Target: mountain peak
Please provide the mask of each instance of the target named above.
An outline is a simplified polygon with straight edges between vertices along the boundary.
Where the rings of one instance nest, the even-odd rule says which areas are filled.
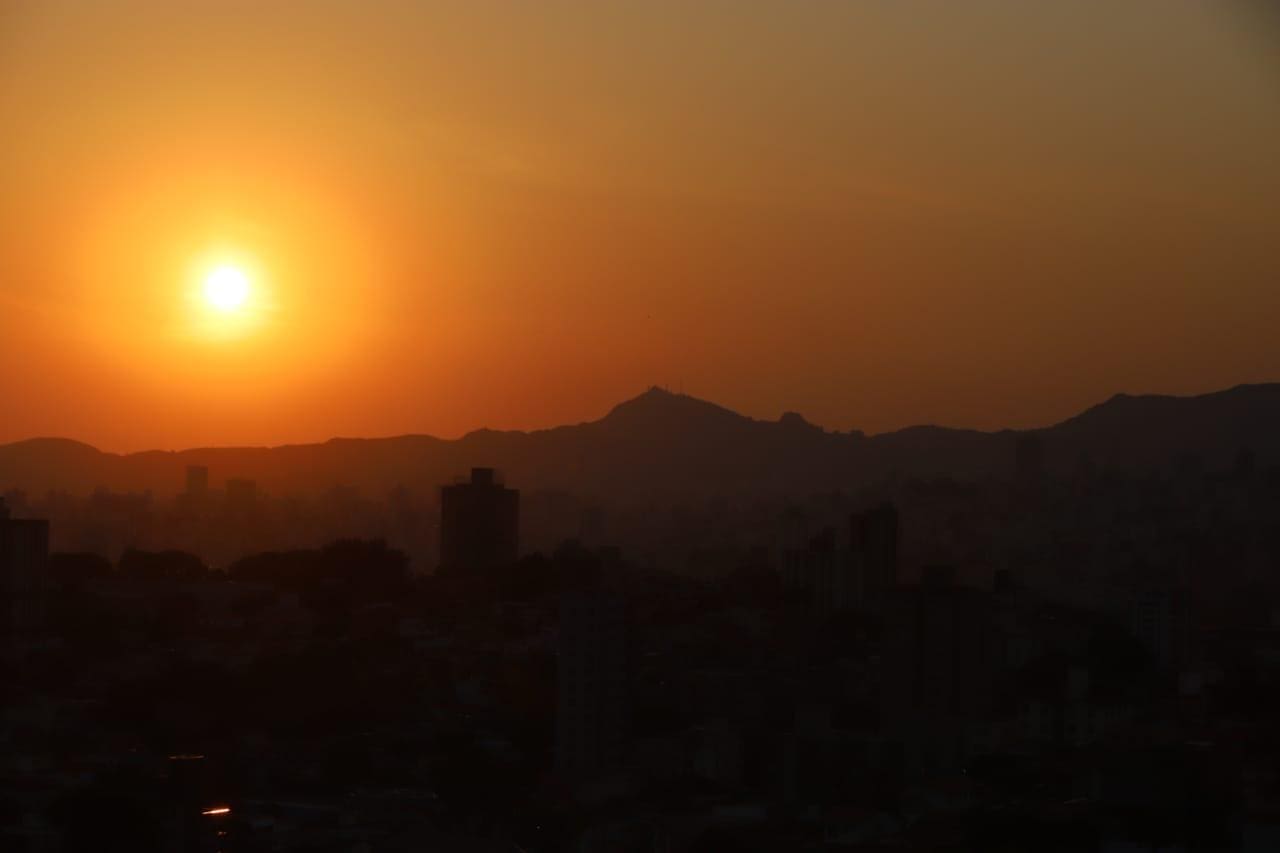
[[[59,437],[37,437],[21,440],[0,446],[4,448],[16,451],[46,453],[66,453],[84,455],[99,455],[103,452],[91,445],[74,439]]]
[[[652,386],[643,393],[614,407],[603,420],[607,422],[645,423],[716,420],[727,421],[745,421],[745,417],[715,404],[656,386]]]
[[[794,431],[813,431],[822,432],[822,429],[806,420],[800,413],[792,411],[786,411],[780,417],[778,423],[781,427]]]
[[[623,402],[633,402],[645,400],[654,401],[660,401],[676,399],[685,395],[671,391],[665,387],[653,385],[636,397],[629,401]]]

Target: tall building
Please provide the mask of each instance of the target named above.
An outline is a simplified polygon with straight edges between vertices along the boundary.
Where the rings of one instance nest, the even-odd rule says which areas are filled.
[[[850,521],[850,560],[852,569],[860,588],[860,598],[864,606],[877,607],[883,603],[887,595],[898,584],[898,563],[899,519],[897,509],[891,504],[886,503],[852,515]]]
[[[209,470],[207,466],[197,465],[191,465],[186,467],[186,486],[185,495],[193,501],[204,501],[208,495],[209,477]]]
[[[848,551],[837,546],[837,530],[828,526],[818,533],[803,550],[791,554],[784,580],[789,581],[791,586],[802,588],[811,594],[814,607],[822,613],[848,609],[858,604],[858,587]]]
[[[835,528],[825,527],[800,547],[789,547],[783,551],[781,563],[783,585],[789,590],[810,596],[816,609],[822,613],[862,608],[879,608],[898,581],[898,513],[891,504],[886,503],[850,516],[848,548],[840,546]]]
[[[187,517],[194,517],[204,515],[210,508],[209,479],[209,472],[207,466],[191,465],[186,467],[185,489],[177,496],[176,505],[181,514]]]
[[[1190,614],[1186,594],[1172,581],[1149,580],[1133,593],[1129,602],[1128,615],[1130,632],[1150,653],[1162,669],[1176,669],[1184,660],[1190,641]]]
[[[629,674],[625,601],[619,596],[596,592],[567,594],[561,602],[557,666],[558,709],[557,718],[556,757],[558,769],[567,777],[584,778],[606,771],[622,757],[628,729]]]
[[[990,709],[997,651],[992,597],[987,592],[955,584],[953,571],[945,567],[926,567],[919,585],[898,587],[886,600],[882,657],[882,724],[888,736],[903,743],[908,764],[915,769],[932,772],[953,767],[964,757],[969,736],[981,725]]]
[[[492,468],[472,468],[469,481],[443,486],[441,494],[440,566],[444,570],[467,570],[486,569],[512,563],[518,558],[519,491],[507,488],[499,482]]]
[[[0,497],[0,634],[7,640],[19,639],[36,631],[43,621],[44,607],[45,574],[49,545],[49,524],[44,520],[12,519],[4,501]]]

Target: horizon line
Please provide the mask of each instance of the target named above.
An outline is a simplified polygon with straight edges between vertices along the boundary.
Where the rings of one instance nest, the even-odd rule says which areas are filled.
[[[522,434],[528,435],[603,422],[619,408],[656,391],[674,398],[684,398],[706,406],[711,406],[753,423],[778,425],[789,415],[798,415],[804,422],[830,435],[852,436],[855,432],[861,432],[864,438],[872,439],[915,430],[932,429],[993,435],[1009,432],[1036,432],[1054,428],[1118,399],[1175,399],[1190,400],[1230,393],[1249,388],[1280,387],[1280,380],[1264,382],[1245,382],[1198,393],[1141,393],[1117,392],[1058,421],[1040,426],[1022,427],[1003,427],[992,429],[945,425],[938,423],[917,423],[875,433],[847,430],[831,429],[811,421],[793,410],[786,410],[774,420],[753,417],[709,400],[657,385],[651,385],[640,393],[615,404],[601,416],[592,420],[523,429],[501,429],[484,426],[475,428],[451,438],[424,432],[408,432],[383,435],[352,436],[336,435],[324,439],[266,444],[197,445],[173,449],[149,448],[122,451],[105,449],[89,442],[67,436],[53,435],[38,435],[0,443],[0,449],[35,443],[62,443],[78,445],[100,454],[123,457],[151,454],[179,454],[216,451],[267,451],[292,448],[321,446],[338,442],[380,442],[410,439],[423,439],[449,443],[461,441],[480,433]]]

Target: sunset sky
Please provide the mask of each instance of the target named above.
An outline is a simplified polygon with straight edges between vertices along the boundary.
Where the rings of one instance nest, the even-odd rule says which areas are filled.
[[[231,2],[0,0],[0,442],[57,434],[112,450],[293,442],[414,432],[453,437],[476,427],[531,428],[595,418],[654,383],[767,419],[791,409],[828,428],[880,431],[923,422],[986,428],[1051,424],[1117,392],[1192,393],[1280,378],[1280,17],[1247,0],[942,0],[400,1]],[[215,269],[247,280],[248,294],[219,307],[205,293]]]

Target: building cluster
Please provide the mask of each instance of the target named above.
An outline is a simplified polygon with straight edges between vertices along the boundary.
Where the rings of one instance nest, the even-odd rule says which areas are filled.
[[[125,850],[161,836],[163,850],[422,849],[493,850],[1186,849],[1264,851],[1280,831],[1273,722],[1280,709],[1280,547],[1270,525],[1280,508],[1280,479],[1257,471],[1057,481],[1045,476],[1041,445],[1019,444],[1011,480],[1003,483],[901,482],[861,493],[820,495],[786,506],[644,507],[582,514],[582,532],[629,531],[620,544],[573,540],[536,553],[526,545],[526,514],[572,503],[524,496],[487,467],[439,489],[434,518],[405,517],[436,528],[436,572],[422,572],[380,537],[340,536],[248,552],[214,569],[182,550],[126,548],[116,560],[76,550],[50,553],[51,526],[0,506],[0,587],[9,693],[0,730],[0,799],[19,822],[0,831],[0,849],[74,850],[81,824],[107,815]],[[206,468],[191,468],[178,513],[251,524],[282,509],[250,483],[231,480],[215,494]],[[360,503],[337,491],[333,518]],[[125,513],[128,505],[104,499],[104,511]]]
[[[844,542],[839,542],[836,527],[825,527],[803,547],[788,550],[784,555],[783,573],[789,588],[810,599],[818,610],[826,613],[880,607],[898,582],[898,512],[890,503],[850,515],[847,527],[848,534]]]
[[[43,619],[47,585],[46,568],[49,546],[49,528],[47,520],[13,519],[4,499],[0,497],[0,609],[0,633],[10,651],[37,638]]]
[[[514,564],[519,554],[519,492],[496,481],[494,469],[473,467],[469,481],[444,486],[441,490],[440,513],[440,568],[445,571],[473,571]]]

